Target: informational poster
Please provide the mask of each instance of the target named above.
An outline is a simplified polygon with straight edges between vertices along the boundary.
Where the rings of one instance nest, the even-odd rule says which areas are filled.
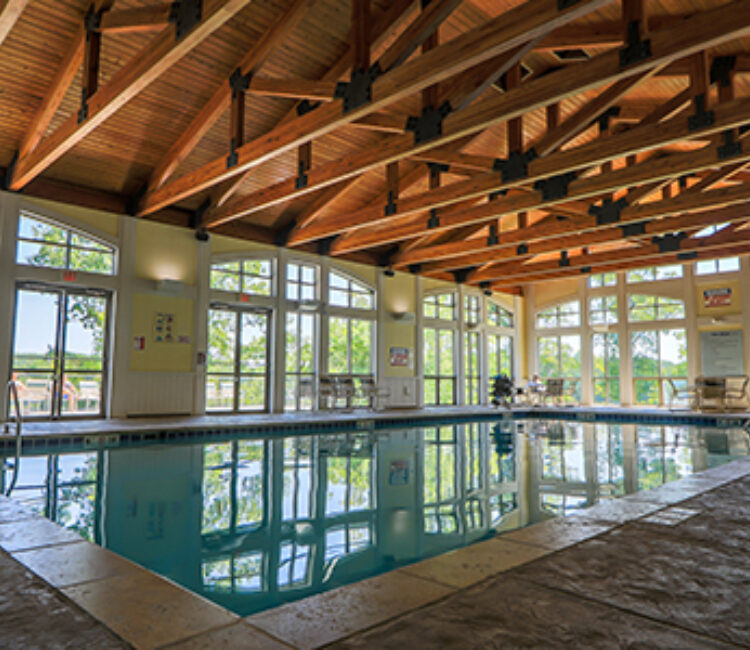
[[[721,287],[717,288],[703,289],[703,306],[708,308],[723,307],[728,307],[732,305],[732,287]]]
[[[390,365],[392,366],[407,367],[409,364],[410,350],[406,347],[390,347]]]
[[[154,342],[161,343],[173,343],[175,340],[175,315],[172,313],[156,312],[154,316],[153,333]]]
[[[401,486],[408,485],[409,481],[409,461],[405,459],[403,460],[394,460],[390,462],[389,485],[394,486]]]
[[[743,349],[742,330],[723,330],[721,331],[705,331],[700,333],[702,368],[702,376],[719,377],[739,375],[745,375]]]

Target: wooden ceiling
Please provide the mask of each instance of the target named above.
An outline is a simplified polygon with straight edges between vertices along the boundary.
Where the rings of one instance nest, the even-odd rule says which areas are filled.
[[[0,0],[0,162],[7,189],[131,214],[204,230],[311,250],[509,292],[520,292],[522,284],[598,271],[749,252],[750,147],[744,126],[750,124],[750,0],[429,0],[187,0],[165,5],[143,0]],[[714,236],[694,237],[707,224],[732,223]]]

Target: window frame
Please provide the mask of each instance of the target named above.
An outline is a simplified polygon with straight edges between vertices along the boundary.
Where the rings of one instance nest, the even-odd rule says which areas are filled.
[[[209,268],[209,292],[215,292],[215,296],[220,296],[225,300],[230,299],[245,302],[271,301],[276,298],[278,291],[278,260],[273,255],[265,254],[251,254],[239,255],[232,253],[212,256]],[[270,294],[264,294],[243,291],[244,277],[254,277],[253,275],[244,273],[244,262],[267,261],[270,265]],[[239,282],[239,290],[224,289],[212,287],[212,275],[215,266],[222,264],[230,264],[238,261],[240,265],[240,272],[224,271],[238,276]]]

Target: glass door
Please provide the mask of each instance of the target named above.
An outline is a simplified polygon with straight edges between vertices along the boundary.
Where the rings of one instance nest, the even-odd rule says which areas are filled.
[[[268,410],[269,351],[270,313],[266,310],[252,310],[229,306],[215,306],[209,310],[207,379],[206,377],[206,410],[232,412],[249,411],[264,412]]]
[[[107,371],[107,340],[110,294],[101,291],[28,285],[18,285],[16,293],[15,324],[11,376],[18,384],[23,417],[53,418],[64,417],[100,417],[104,415]]]

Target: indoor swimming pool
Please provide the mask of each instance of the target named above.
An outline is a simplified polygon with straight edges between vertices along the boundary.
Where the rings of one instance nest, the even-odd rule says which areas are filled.
[[[383,572],[511,530],[554,517],[573,515],[597,502],[648,489],[750,454],[749,436],[742,428],[508,418],[467,422],[288,435],[278,431],[265,436],[213,435],[209,441],[134,445],[108,449],[83,446],[77,450],[30,450],[23,455],[13,498],[88,539],[126,557],[244,616]],[[7,486],[10,470],[0,476]]]

